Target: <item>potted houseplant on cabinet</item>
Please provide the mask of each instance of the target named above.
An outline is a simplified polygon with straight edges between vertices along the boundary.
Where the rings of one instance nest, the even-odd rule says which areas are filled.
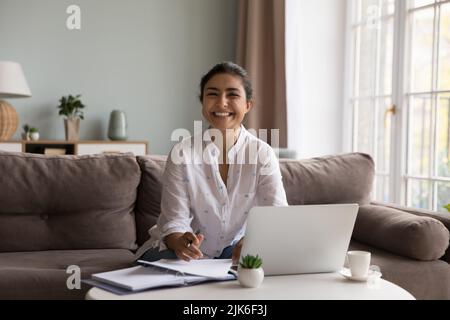
[[[23,127],[22,140],[29,141],[30,139],[30,126],[27,124],[23,125]]]
[[[39,131],[38,129],[34,127],[30,127],[30,125],[26,124],[23,126],[22,140],[28,141],[31,140],[35,141],[39,140],[39,135],[40,137]]]
[[[36,141],[39,140],[40,134],[39,135],[39,130],[37,128],[33,127],[29,129],[29,135],[32,141]]]
[[[60,103],[57,108],[59,109],[59,115],[65,116],[64,122],[65,128],[65,132],[66,140],[71,141],[77,141],[79,138],[79,133],[80,119],[84,119],[84,115],[82,110],[85,106],[80,99],[81,95],[74,96],[70,95],[68,96],[63,96],[59,101]]]
[[[260,286],[264,278],[264,272],[262,268],[262,259],[257,255],[255,256],[251,255],[247,255],[242,258],[239,264],[238,269],[238,279],[242,287],[255,288]]]

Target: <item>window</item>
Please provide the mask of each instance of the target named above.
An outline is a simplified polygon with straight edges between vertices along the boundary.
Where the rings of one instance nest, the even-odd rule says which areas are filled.
[[[350,9],[348,66],[352,85],[347,102],[352,120],[352,150],[371,154],[376,164],[376,173],[373,196],[376,200],[403,204],[420,208],[443,211],[443,206],[450,202],[450,0],[348,0]]]

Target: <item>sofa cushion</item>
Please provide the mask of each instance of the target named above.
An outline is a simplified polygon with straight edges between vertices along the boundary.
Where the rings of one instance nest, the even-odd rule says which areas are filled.
[[[385,203],[376,201],[372,201],[371,204],[381,206],[387,207],[410,213],[417,216],[431,217],[442,222],[447,229],[450,230],[450,212],[433,211],[420,208],[416,208],[399,205],[391,203]]]
[[[0,189],[0,252],[78,249],[100,249],[105,248],[136,249],[136,234],[134,212],[134,207],[140,176],[140,169],[133,154],[74,156],[47,156],[35,154],[0,152],[0,174],[1,178]]]
[[[450,212],[442,212],[434,211],[418,208],[414,208],[395,204],[372,201],[371,204],[376,205],[387,207],[403,211],[419,216],[429,217],[433,218],[442,222],[447,229],[450,230]],[[450,263],[450,245],[445,254],[441,259]]]
[[[156,223],[160,212],[160,208],[162,185],[161,180],[165,167],[167,156],[153,156],[138,156],[137,159],[142,172],[141,181],[138,188],[138,197],[135,210],[136,214],[137,244],[142,245],[149,237],[148,230]]]
[[[426,261],[421,261],[413,260],[403,256],[398,255],[374,248],[352,240],[349,249],[353,250],[371,251],[371,264],[379,266],[382,274],[382,278],[394,283],[403,288],[413,295],[417,299],[450,299],[450,265],[442,260]]]
[[[369,155],[361,153],[351,153],[339,155],[322,157],[305,160],[280,160],[280,167],[287,196],[288,201],[290,205],[319,204],[344,203],[357,203],[361,205],[369,203],[374,175],[374,163],[372,159]]]
[[[433,218],[417,216],[406,212],[381,206],[367,205],[360,207],[355,224],[353,235],[354,239],[361,242],[404,256],[423,261],[436,260],[443,256],[449,244],[449,231],[441,222]]]
[[[102,250],[79,250],[57,251],[26,252],[14,253],[0,253],[0,299],[84,299],[86,293],[91,287],[81,282],[81,289],[75,289],[69,290],[66,283],[68,278],[73,273],[66,273],[67,267],[73,265],[80,267],[81,275],[82,279],[90,278],[90,274],[124,268],[131,266],[133,261],[134,256],[131,251],[122,249],[104,249]]]

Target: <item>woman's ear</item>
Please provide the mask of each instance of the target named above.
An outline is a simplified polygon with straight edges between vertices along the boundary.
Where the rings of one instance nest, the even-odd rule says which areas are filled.
[[[245,113],[247,113],[252,109],[253,105],[253,100],[248,100],[246,103],[246,109]]]

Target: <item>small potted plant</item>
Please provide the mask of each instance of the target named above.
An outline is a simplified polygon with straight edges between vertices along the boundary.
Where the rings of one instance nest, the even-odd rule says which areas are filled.
[[[34,127],[31,127],[29,131],[29,135],[32,141],[36,141],[39,140],[40,135],[38,129]]]
[[[262,268],[262,259],[257,255],[255,256],[251,255],[247,255],[242,258],[238,268],[238,279],[242,287],[255,288],[260,286],[264,278],[264,272]]]
[[[30,139],[30,126],[27,124],[26,124],[22,127],[24,131],[22,134],[22,140],[29,141]]]
[[[64,95],[59,101],[60,103],[57,108],[59,109],[59,115],[65,116],[64,122],[65,128],[66,140],[75,141],[79,139],[79,131],[80,119],[84,119],[84,115],[82,110],[85,106],[80,99],[81,95],[74,96],[70,95],[66,97]]]

